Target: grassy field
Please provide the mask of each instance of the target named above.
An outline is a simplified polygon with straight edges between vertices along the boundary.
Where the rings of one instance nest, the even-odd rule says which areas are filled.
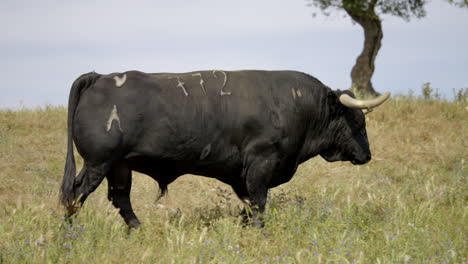
[[[242,227],[237,216],[241,205],[229,187],[212,179],[186,175],[169,186],[169,194],[157,202],[158,186],[146,175],[134,174],[132,199],[136,213],[143,222],[142,229],[129,233],[123,221],[106,197],[106,182],[89,198],[72,225],[65,225],[62,219],[64,210],[58,202],[58,193],[63,170],[66,147],[66,108],[47,108],[35,110],[0,111],[0,263],[468,263],[468,225],[467,212],[468,190],[468,104],[406,98],[391,100],[367,116],[367,125],[373,160],[364,166],[354,166],[347,162],[329,163],[317,157],[301,165],[292,181],[270,191],[265,228]]]

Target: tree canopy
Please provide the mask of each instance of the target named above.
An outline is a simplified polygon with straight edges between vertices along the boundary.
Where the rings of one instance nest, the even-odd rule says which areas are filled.
[[[363,49],[351,71],[352,85],[351,89],[363,95],[369,95],[373,96],[378,94],[374,89],[371,80],[375,67],[375,59],[381,46],[381,41],[383,37],[382,23],[380,15],[385,14],[399,17],[407,21],[414,17],[419,18],[426,16],[425,6],[428,0],[306,0],[309,6],[319,8],[323,14],[328,15],[333,11],[344,11],[351,17],[353,21],[359,24],[364,29],[364,45]],[[448,2],[459,7],[468,8],[468,0],[445,0]]]
[[[331,10],[343,10],[352,11],[354,14],[362,16],[371,16],[368,12],[370,10],[375,10],[380,14],[386,14],[400,17],[406,21],[409,21],[411,17],[420,18],[426,16],[425,5],[429,2],[426,0],[307,0],[309,6],[316,7],[322,10],[325,15],[329,15]],[[445,0],[449,3],[462,8],[468,8],[468,0]]]

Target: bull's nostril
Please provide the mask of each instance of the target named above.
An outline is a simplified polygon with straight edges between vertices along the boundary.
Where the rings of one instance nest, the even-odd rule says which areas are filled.
[[[366,162],[369,162],[371,159],[371,155],[370,154],[366,156]]]

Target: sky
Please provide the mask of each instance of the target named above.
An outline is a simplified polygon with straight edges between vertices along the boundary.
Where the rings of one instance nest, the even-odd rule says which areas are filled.
[[[254,69],[273,70],[298,70],[314,76],[333,89],[349,89],[351,82],[350,71],[363,47],[363,30],[342,13],[336,12],[326,18],[319,11],[307,6],[306,0],[173,0],[169,1],[149,0],[92,0],[69,1],[49,0],[0,0],[0,109],[34,108],[49,105],[66,105],[71,84],[81,74],[92,71],[104,74],[129,70],[138,70],[148,72],[180,72],[215,69],[228,70]],[[394,94],[421,94],[421,86],[427,82],[447,99],[453,98],[453,89],[468,88],[468,10],[449,5],[446,0],[433,0],[426,6],[427,16],[421,19],[413,19],[409,22],[390,16],[382,16],[384,37],[376,62],[376,68],[372,81],[375,89],[380,92],[390,91]],[[320,14],[313,18],[314,11]]]

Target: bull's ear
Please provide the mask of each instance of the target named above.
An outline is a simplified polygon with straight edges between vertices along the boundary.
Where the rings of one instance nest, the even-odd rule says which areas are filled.
[[[328,106],[330,110],[331,115],[336,116],[342,115],[343,111],[343,105],[340,103],[339,98],[340,94],[341,96],[341,91],[334,91],[332,90],[328,92],[327,96]]]

